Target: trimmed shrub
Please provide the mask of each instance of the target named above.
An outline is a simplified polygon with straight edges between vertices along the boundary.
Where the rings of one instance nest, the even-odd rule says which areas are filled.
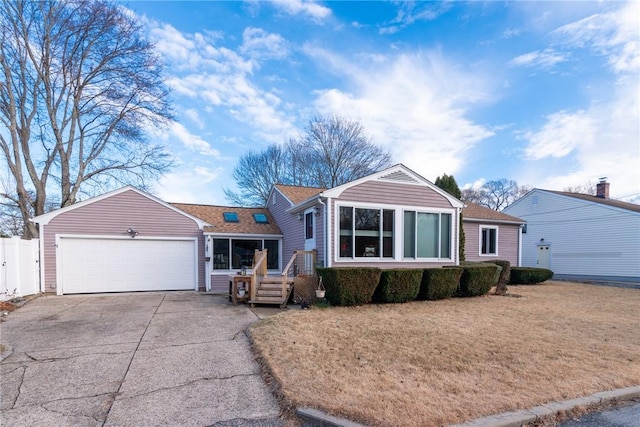
[[[459,267],[450,267],[446,268],[431,268],[423,270],[422,279],[417,299],[422,300],[434,300],[445,299],[453,296],[458,289],[461,276],[463,272],[463,268]]]
[[[326,288],[326,297],[331,305],[346,306],[351,306],[365,304],[370,302],[374,292],[380,281],[380,277],[382,272],[379,268],[363,267],[342,267],[338,268],[317,268],[317,274],[322,278],[324,287]]]
[[[380,281],[373,295],[373,301],[380,303],[402,303],[415,300],[419,292],[422,276],[422,269],[390,269],[388,270],[383,270],[381,274]]]
[[[468,297],[478,296],[487,294],[490,289],[495,285],[499,276],[501,267],[495,264],[472,264],[470,265],[464,265],[457,296]]]
[[[528,267],[511,267],[511,275],[510,284],[521,284],[525,285],[530,284],[536,284],[541,283],[552,278],[554,273],[548,269]]]

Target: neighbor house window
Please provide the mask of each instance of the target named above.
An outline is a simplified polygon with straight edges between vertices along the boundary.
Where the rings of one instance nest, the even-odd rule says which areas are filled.
[[[451,258],[451,254],[452,218],[451,214],[410,211],[404,211],[404,258]]]
[[[393,258],[394,254],[394,218],[395,212],[391,210],[370,208],[358,208],[342,206],[340,210],[339,249],[340,257],[346,258],[351,257],[377,257]]]
[[[267,249],[267,268],[275,270],[279,269],[279,251],[280,241],[269,239],[213,239],[213,252],[214,270],[219,270],[240,269],[244,265],[249,268],[252,266],[254,255],[256,249]]]
[[[498,255],[498,228],[496,227],[480,226],[480,255]]]

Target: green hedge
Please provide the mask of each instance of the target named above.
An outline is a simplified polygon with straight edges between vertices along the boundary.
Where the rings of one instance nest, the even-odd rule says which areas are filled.
[[[454,295],[458,289],[461,276],[463,272],[463,268],[459,267],[451,267],[447,268],[431,268],[423,270],[422,279],[417,299],[422,300],[432,300],[445,299]]]
[[[415,300],[419,292],[422,276],[422,269],[390,269],[388,270],[383,270],[380,279],[380,281],[373,295],[373,301],[380,303],[402,303]]]
[[[511,267],[511,275],[510,284],[536,284],[541,283],[552,278],[554,273],[549,269],[526,267]]]
[[[463,272],[460,281],[459,289],[456,296],[469,297],[484,295],[495,285],[499,277],[501,267],[495,264],[466,264],[462,266]]]
[[[380,281],[380,277],[382,272],[379,268],[361,267],[343,267],[339,268],[317,268],[318,275],[322,278],[324,286],[326,290],[326,298],[332,305],[347,306],[351,306],[365,304],[371,302],[373,294]]]

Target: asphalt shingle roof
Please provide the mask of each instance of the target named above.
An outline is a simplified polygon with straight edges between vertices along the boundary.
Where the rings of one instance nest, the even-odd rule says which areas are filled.
[[[587,194],[577,193],[559,191],[547,190],[543,190],[553,193],[583,200],[601,204],[618,208],[625,209],[636,212],[640,212],[640,205],[622,201],[611,199],[606,199]]]
[[[275,187],[290,200],[293,204],[297,204],[314,196],[326,190],[325,188],[310,187],[294,186],[292,185],[276,184]]]
[[[175,203],[171,203],[171,205],[212,225],[204,228],[204,232],[243,234],[282,234],[270,212],[265,208],[255,208],[233,207],[191,204]],[[236,212],[238,216],[238,222],[225,222],[223,215],[226,212]],[[266,215],[268,219],[268,223],[256,223],[253,216],[254,213],[261,213]]]
[[[463,219],[495,220],[500,221],[508,221],[512,222],[525,223],[522,219],[512,216],[503,213],[471,202],[465,202],[465,206],[462,210]]]

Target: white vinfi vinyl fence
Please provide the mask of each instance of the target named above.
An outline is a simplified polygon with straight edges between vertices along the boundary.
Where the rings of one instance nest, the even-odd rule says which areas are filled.
[[[0,238],[0,302],[20,296],[32,295],[40,291],[39,287],[38,240],[23,240],[19,237],[13,237],[9,238]]]

